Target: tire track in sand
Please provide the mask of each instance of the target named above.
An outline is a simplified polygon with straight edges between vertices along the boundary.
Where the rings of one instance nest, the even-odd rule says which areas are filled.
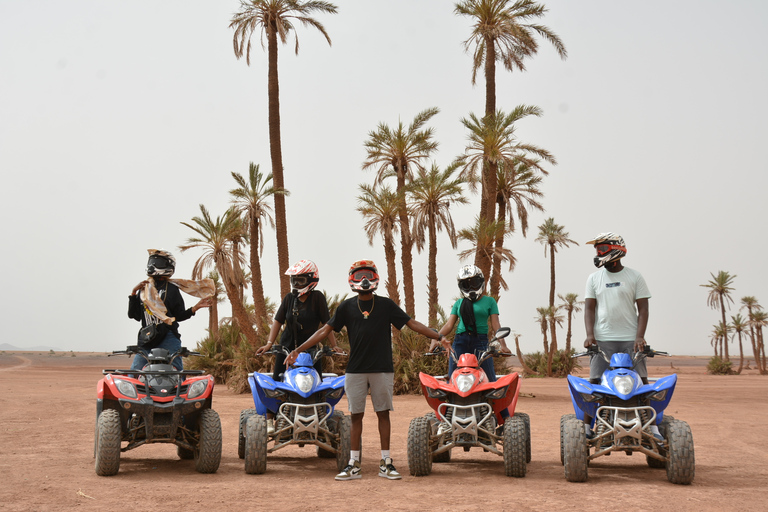
[[[11,356],[16,358],[21,359],[21,363],[16,365],[2,368],[0,368],[0,372],[16,370],[30,366],[33,362],[31,360],[25,357],[18,355]]]

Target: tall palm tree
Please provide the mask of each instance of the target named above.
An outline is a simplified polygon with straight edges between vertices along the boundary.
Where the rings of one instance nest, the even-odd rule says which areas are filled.
[[[549,307],[554,308],[556,275],[555,272],[555,255],[560,247],[567,247],[571,244],[579,245],[577,242],[569,238],[569,233],[565,231],[564,226],[556,224],[553,218],[549,217],[544,223],[539,226],[539,234],[535,240],[543,245],[545,250],[543,255],[547,256],[547,249],[550,255],[550,282]]]
[[[236,211],[232,208],[228,209],[224,215],[213,220],[205,206],[200,204],[201,216],[192,217],[192,223],[180,222],[185,226],[193,230],[198,236],[189,238],[184,245],[178,247],[183,252],[192,248],[198,248],[203,249],[203,253],[194,264],[192,272],[193,278],[198,279],[209,269],[215,268],[219,274],[225,287],[232,309],[233,315],[241,331],[252,345],[257,345],[257,337],[252,321],[238,292],[238,277],[234,268],[233,261],[238,261],[242,265],[244,257],[242,253],[233,249],[232,239],[243,232],[242,220]]]
[[[711,344],[714,348],[714,356],[723,359],[722,350],[722,339],[728,336],[728,326],[720,323],[714,325],[710,338]],[[718,354],[718,349],[720,351]]]
[[[484,260],[492,261],[496,258],[502,263],[507,262],[509,266],[508,271],[513,271],[517,261],[511,250],[496,245],[496,240],[500,237],[505,238],[512,233],[509,224],[500,222],[487,222],[478,216],[472,226],[460,230],[458,234],[459,240],[469,242],[470,248],[459,253],[460,260],[481,253]],[[503,290],[508,290],[508,286],[500,271],[498,274],[491,275],[490,282],[494,283],[496,279]],[[485,276],[489,275],[483,271]]]
[[[744,361],[743,347],[742,342],[742,333],[746,330],[748,326],[748,322],[739,314],[735,315],[737,316],[731,316],[732,321],[730,325],[731,330],[735,333],[733,337],[738,336],[739,344],[740,360],[738,369],[736,373],[740,374],[742,370]]]
[[[398,231],[399,222],[400,200],[399,195],[386,185],[379,188],[367,185],[359,185],[361,194],[357,197],[358,205],[356,209],[366,221],[364,228],[371,246],[376,235],[381,235],[383,239],[387,272],[387,277],[385,284],[389,298],[399,305],[400,301],[397,278],[396,254],[394,238]]]
[[[746,309],[748,313],[747,321],[750,329],[750,338],[756,363],[760,369],[759,357],[760,359],[754,327],[752,323],[753,315],[753,311],[761,310],[762,306],[758,302],[757,298],[753,296],[746,296],[741,299],[741,309]]]
[[[768,326],[768,313],[763,310],[754,311],[750,324],[754,326],[757,340],[756,343],[758,352],[757,363],[760,370],[761,374],[768,374],[768,369],[766,366],[766,358],[763,334],[763,327]]]
[[[471,112],[468,118],[462,118],[462,123],[469,132],[467,145],[462,160],[464,164],[462,175],[469,183],[474,184],[480,181],[482,185],[480,217],[489,221],[495,219],[495,205],[497,201],[498,173],[500,165],[512,169],[521,164],[526,165],[529,169],[548,174],[547,170],[542,166],[542,161],[555,165],[557,160],[546,150],[537,146],[518,141],[515,131],[515,123],[529,115],[540,116],[542,111],[536,106],[519,105],[512,112],[506,113],[500,110],[494,114],[480,118]],[[489,272],[492,262],[483,260],[482,254],[477,253],[475,263],[485,272]]]
[[[554,307],[547,307],[546,310],[547,321],[549,324],[552,336],[547,361],[547,375],[551,377],[553,374],[552,369],[553,359],[558,347],[556,331],[556,326],[561,326],[564,319],[563,316],[558,314],[559,308]]]
[[[413,284],[412,241],[404,189],[413,180],[415,171],[425,171],[424,162],[439,145],[433,138],[433,128],[425,128],[426,123],[440,111],[436,108],[429,108],[417,114],[413,121],[407,128],[400,121],[394,130],[382,122],[375,131],[370,131],[364,144],[367,154],[361,169],[375,168],[376,172],[375,183],[380,184],[385,178],[394,176],[396,180],[396,192],[400,194],[400,203],[399,216],[401,240],[401,253],[406,312],[413,317],[415,308],[415,300]]]
[[[456,204],[467,204],[467,200],[463,195],[462,185],[464,181],[459,177],[454,177],[454,172],[459,168],[459,163],[455,162],[442,171],[434,164],[428,172],[420,172],[418,177],[408,187],[410,209],[413,220],[413,235],[419,252],[423,247],[426,239],[428,240],[428,326],[437,327],[437,307],[439,303],[438,282],[436,266],[437,254],[437,233],[445,229],[452,247],[457,248],[457,236],[453,220],[450,214],[450,208]]]
[[[549,320],[549,314],[548,307],[536,307],[537,315],[534,320],[539,324],[543,338],[543,343],[544,349],[543,354],[548,356],[549,352],[548,333],[549,328],[548,324]]]
[[[214,281],[214,294],[209,313],[209,334],[214,341],[218,336],[219,319],[218,310],[218,305],[223,299],[221,295],[224,290],[218,272],[213,270],[208,273],[207,277]]]
[[[574,293],[568,293],[564,296],[558,293],[558,297],[562,302],[558,307],[558,308],[566,311],[567,315],[567,330],[565,352],[569,353],[571,349],[572,327],[572,320],[573,314],[581,311],[584,301],[578,301],[578,294]]]
[[[238,187],[229,191],[236,212],[243,217],[249,238],[250,252],[251,286],[257,324],[261,325],[266,321],[267,315],[262,279],[260,257],[263,253],[264,244],[263,221],[267,221],[274,229],[274,223],[271,213],[272,209],[267,199],[276,195],[290,195],[286,189],[279,189],[271,185],[273,174],[264,175],[260,172],[259,166],[250,162],[247,179],[236,172],[231,173]]]
[[[271,164],[276,189],[285,189],[281,142],[278,66],[278,40],[285,45],[290,34],[294,33],[295,43],[295,54],[298,54],[299,42],[294,23],[299,21],[302,25],[313,27],[319,31],[331,46],[331,40],[323,25],[311,15],[316,12],[333,14],[337,13],[337,6],[328,2],[317,0],[241,0],[240,11],[234,15],[229,26],[235,30],[233,40],[235,56],[239,59],[245,56],[247,65],[250,65],[251,39],[254,32],[260,31],[262,46],[266,35],[268,59],[268,115]],[[284,271],[290,266],[289,259],[285,201],[285,195],[274,195],[279,276],[281,287],[281,297],[290,292],[289,276],[284,275]]]
[[[563,60],[567,57],[567,52],[560,38],[546,26],[530,22],[543,16],[547,11],[545,6],[528,0],[464,0],[456,4],[454,12],[458,15],[470,17],[473,22],[471,35],[464,43],[466,51],[473,50],[472,84],[475,84],[478,71],[483,66],[485,81],[485,118],[493,117],[496,111],[496,63],[500,62],[510,72],[516,69],[525,71],[524,59],[535,55],[538,51],[537,35],[550,42]],[[495,196],[495,188],[492,183],[496,171],[486,166],[483,170],[484,176],[481,209],[481,215],[488,220],[495,218],[492,212]],[[484,211],[486,207],[491,208],[489,212]]]
[[[735,289],[732,286],[736,275],[731,276],[728,271],[719,271],[717,275],[710,273],[712,279],[705,284],[699,285],[710,289],[707,300],[707,304],[713,309],[720,309],[722,316],[722,323],[725,331],[727,325],[725,313],[726,303],[734,303],[730,293]],[[724,360],[729,362],[729,355],[728,350],[727,341],[724,337],[722,341],[724,348]]]

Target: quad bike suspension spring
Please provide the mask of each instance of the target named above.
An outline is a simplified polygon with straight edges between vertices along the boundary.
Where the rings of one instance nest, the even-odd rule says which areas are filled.
[[[597,422],[597,428],[596,435],[599,436],[605,433],[609,429],[605,424],[612,425],[614,424],[611,418],[611,410],[603,409],[600,413],[600,417],[605,422]]]

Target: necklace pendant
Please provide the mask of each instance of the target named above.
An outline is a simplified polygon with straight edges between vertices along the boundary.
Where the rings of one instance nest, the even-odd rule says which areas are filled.
[[[369,316],[370,312],[366,311],[363,311],[364,320],[367,320]]]

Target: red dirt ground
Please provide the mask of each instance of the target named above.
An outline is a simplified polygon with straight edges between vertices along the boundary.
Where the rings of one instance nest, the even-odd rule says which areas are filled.
[[[429,411],[421,396],[395,397],[392,446],[393,461],[404,476],[400,482],[376,477],[379,456],[375,414],[366,414],[363,437],[363,480],[334,482],[335,460],[316,458],[314,448],[292,446],[270,455],[265,475],[247,475],[237,453],[237,424],[240,411],[253,405],[249,394],[235,395],[224,386],[216,387],[214,405],[222,420],[224,443],[220,469],[215,475],[196,474],[193,462],[179,460],[172,445],[147,445],[123,454],[119,474],[113,477],[97,477],[92,456],[96,384],[103,368],[129,367],[128,358],[109,359],[103,354],[82,353],[50,355],[38,352],[0,352],[0,509],[10,511],[119,510],[127,505],[133,510],[400,510],[546,510],[674,510],[679,511],[766,510],[768,482],[768,379],[749,369],[738,376],[706,376],[706,357],[679,357],[650,360],[649,371],[651,378],[677,372],[680,378],[668,412],[690,424],[695,442],[696,478],[690,487],[669,484],[664,470],[648,468],[643,457],[618,453],[592,461],[587,483],[567,483],[559,458],[559,417],[572,411],[564,379],[524,379],[522,391],[530,396],[521,397],[518,410],[530,414],[532,427],[532,458],[526,478],[505,478],[501,457],[476,450],[453,453],[453,463],[434,465],[431,476],[416,478],[407,474],[406,435],[410,419]],[[339,407],[346,411],[344,398]]]

